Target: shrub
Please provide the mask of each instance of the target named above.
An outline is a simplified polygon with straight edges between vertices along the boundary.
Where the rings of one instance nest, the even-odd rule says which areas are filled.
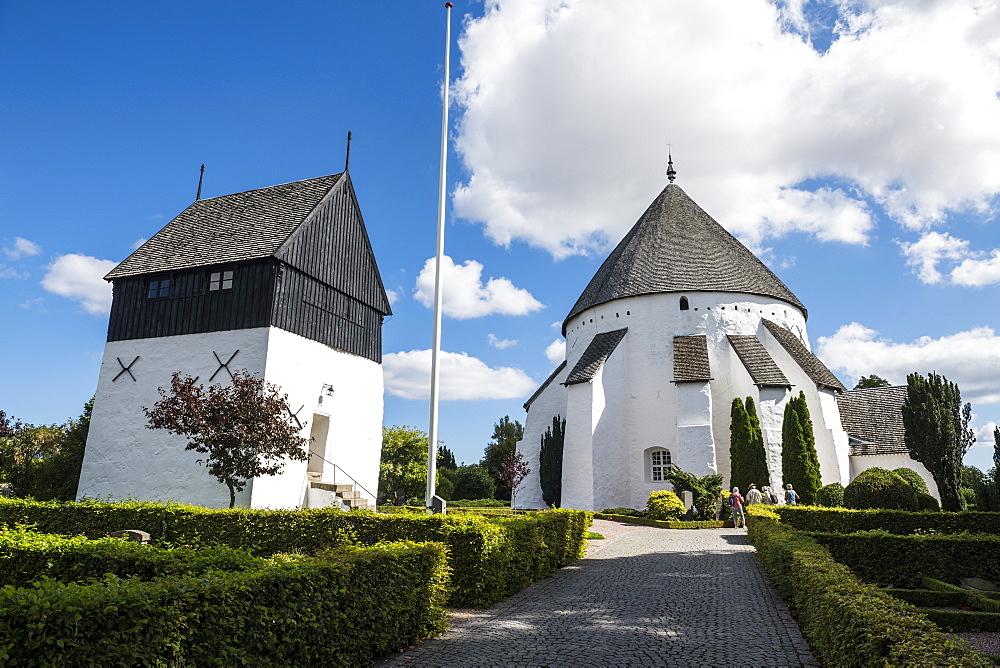
[[[879,467],[873,467],[862,472],[846,487],[844,495],[844,505],[848,508],[856,509],[873,508],[913,510],[917,508],[916,493],[908,482],[896,473]]]
[[[213,571],[197,575],[184,574],[150,580],[123,579],[110,575],[87,585],[43,580],[31,588],[0,588],[0,661],[5,665],[234,665],[367,665],[373,658],[399,649],[443,629],[446,576],[444,547],[438,545],[398,544],[367,548],[341,548],[320,558],[302,556],[275,558],[259,568],[234,572]]]
[[[929,490],[923,478],[915,470],[905,467],[902,467],[891,470],[904,479],[914,490],[917,493],[929,494]]]
[[[748,533],[762,563],[778,589],[796,610],[799,622],[812,647],[818,652],[826,665],[847,666],[888,665],[990,665],[987,658],[972,651],[965,642],[953,639],[938,631],[932,623],[908,604],[892,598],[876,587],[860,582],[847,567],[835,562],[828,551],[807,535],[777,521],[777,514],[768,507],[752,506],[748,511],[749,528]]]
[[[457,469],[453,495],[462,499],[493,499],[495,492],[495,484],[494,480],[485,467],[474,463],[474,465],[462,466]]]
[[[646,510],[638,510],[622,507],[612,508],[604,509],[601,514],[610,515],[614,515],[636,517],[644,517],[648,514]]]
[[[827,507],[843,507],[844,503],[844,498],[845,488],[839,483],[833,483],[824,486],[817,491],[816,498],[816,505]]]
[[[929,494],[919,492],[916,494],[918,510],[923,511],[930,511],[937,512],[941,510],[940,504],[938,502],[934,497]]]
[[[643,516],[598,513],[594,513],[594,518],[623,522],[666,529],[708,529],[723,528],[727,523],[721,520],[691,521],[676,521],[672,520],[666,521],[656,520]]]
[[[683,516],[686,510],[684,504],[678,496],[674,492],[665,490],[658,490],[650,493],[647,502],[647,517],[657,520],[680,520]]]
[[[857,510],[780,506],[775,508],[783,523],[800,530],[839,533],[849,533],[868,530],[876,530],[903,535],[932,532],[942,534],[968,533],[973,534],[1000,534],[1000,512],[968,512],[960,513],[903,511],[899,510]]]

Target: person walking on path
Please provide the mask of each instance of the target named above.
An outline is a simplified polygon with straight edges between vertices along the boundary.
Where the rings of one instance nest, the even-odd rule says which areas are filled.
[[[778,505],[779,502],[777,497],[770,487],[768,486],[763,488],[763,493],[764,503],[770,505]]]
[[[787,484],[785,494],[785,505],[797,505],[798,495],[794,490],[792,484]]]
[[[734,524],[737,529],[745,525],[745,515],[743,510],[744,498],[740,495],[738,487],[733,487],[728,502],[731,507]]]
[[[757,504],[761,504],[763,501],[763,497],[760,491],[756,488],[755,484],[751,484],[746,496],[745,501],[747,506]]]

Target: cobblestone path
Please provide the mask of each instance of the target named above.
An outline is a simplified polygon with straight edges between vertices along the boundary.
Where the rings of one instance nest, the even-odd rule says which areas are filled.
[[[667,530],[595,520],[594,530],[605,535],[607,540],[591,541],[586,557],[489,609],[457,623],[443,635],[381,662],[380,666],[722,666],[818,666],[791,615],[761,567],[743,529]]]

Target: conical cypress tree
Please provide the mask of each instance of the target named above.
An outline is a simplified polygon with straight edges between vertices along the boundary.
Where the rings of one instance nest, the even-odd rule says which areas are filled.
[[[549,506],[559,507],[561,503],[561,485],[565,428],[566,422],[557,415],[553,420],[552,425],[541,438],[541,446],[539,458],[539,473],[542,492],[544,502]]]
[[[752,481],[748,478],[750,474],[748,457],[749,453],[749,440],[747,414],[742,399],[737,397],[732,400],[731,409],[730,442],[730,487],[737,486],[744,492]]]
[[[748,483],[755,483],[759,489],[765,486],[770,486],[770,475],[767,464],[767,460],[761,428],[754,400],[748,396],[745,405],[745,410],[747,417],[748,447],[749,457],[748,455],[750,478]]]
[[[789,400],[785,407],[782,431],[782,460],[784,484],[792,484],[802,503],[810,504],[814,501],[816,492],[822,486],[817,455],[815,448],[815,439],[805,400],[804,394],[800,393],[799,397]]]

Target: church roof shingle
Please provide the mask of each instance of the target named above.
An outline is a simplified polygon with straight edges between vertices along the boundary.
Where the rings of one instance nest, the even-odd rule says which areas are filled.
[[[708,291],[746,293],[773,297],[797,306],[806,315],[805,306],[757,257],[694,202],[675,184],[668,184],[603,263],[570,311],[563,325],[564,335],[567,322],[586,309],[614,300],[650,293]]]
[[[179,270],[270,257],[317,206],[340,179],[342,174],[326,176],[195,201],[104,277],[109,280],[136,275]]]
[[[627,327],[617,330],[597,334],[591,342],[566,379],[565,385],[577,384],[591,381],[601,367],[616,348],[627,332]]]
[[[706,382],[711,380],[710,363],[707,348],[707,340],[705,335],[695,335],[691,336],[674,336],[673,341],[673,366],[675,383],[692,382]]]
[[[837,397],[842,426],[851,438],[850,455],[908,454],[904,438],[904,428],[901,408],[907,396],[907,386],[875,388],[847,391]]]
[[[750,375],[755,385],[760,386],[777,386],[790,387],[791,384],[760,341],[755,335],[728,335],[727,338]]]
[[[810,351],[793,333],[774,322],[763,317],[763,323],[771,334],[776,338],[795,361],[816,385],[841,392],[847,391],[845,387],[817,356]]]

